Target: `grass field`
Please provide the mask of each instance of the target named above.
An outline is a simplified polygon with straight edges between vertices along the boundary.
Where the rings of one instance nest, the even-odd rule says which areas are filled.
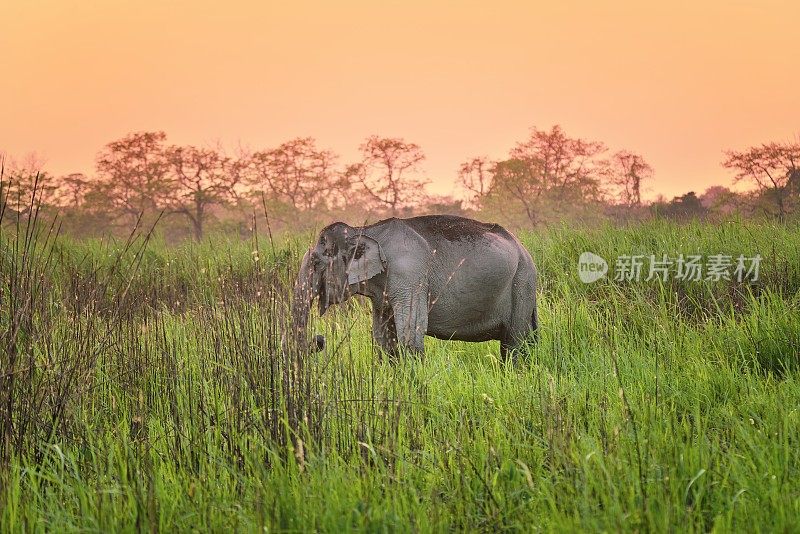
[[[220,238],[174,248],[140,238],[131,243],[77,242],[4,226],[0,242],[0,531],[443,531],[799,531],[800,523],[800,233],[796,227],[749,223],[677,225],[655,222],[631,228],[551,229],[522,235],[540,270],[540,341],[513,366],[498,360],[498,343],[473,344],[427,340],[425,360],[406,359],[394,365],[375,358],[370,337],[369,304],[355,300],[331,310],[315,327],[329,337],[326,351],[302,359],[279,352],[291,278],[310,235],[281,241],[235,242]],[[762,254],[758,282],[616,282],[607,278],[587,286],[577,278],[577,257],[587,249],[609,259],[622,254]]]

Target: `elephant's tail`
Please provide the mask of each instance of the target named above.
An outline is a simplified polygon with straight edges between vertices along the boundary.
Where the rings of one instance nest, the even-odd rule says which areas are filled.
[[[536,301],[535,294],[534,297],[534,304],[531,319],[531,328],[534,342],[538,341],[539,337],[538,320],[538,307]]]

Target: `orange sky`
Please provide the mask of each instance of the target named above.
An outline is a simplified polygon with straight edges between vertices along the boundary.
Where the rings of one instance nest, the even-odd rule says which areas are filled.
[[[136,130],[165,130],[173,143],[205,144],[219,140],[228,146],[268,147],[295,136],[315,136],[322,145],[352,159],[361,140],[369,134],[400,136],[422,145],[428,157],[424,168],[437,193],[453,193],[456,166],[470,155],[500,157],[534,125],[545,128],[559,122],[569,134],[603,141],[613,148],[627,148],[642,153],[657,171],[648,196],[660,193],[670,196],[718,183],[730,185],[730,174],[719,166],[723,150],[767,141],[793,139],[800,131],[800,1],[613,2],[405,1],[268,2],[139,0],[135,1],[2,0],[0,11],[0,149],[12,156],[39,151],[51,172],[92,171],[95,154],[103,144]]]

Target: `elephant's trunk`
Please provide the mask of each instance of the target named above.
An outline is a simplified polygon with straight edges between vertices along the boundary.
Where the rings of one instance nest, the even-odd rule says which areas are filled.
[[[304,351],[311,346],[308,333],[308,322],[311,304],[313,300],[319,293],[319,289],[315,283],[310,250],[304,255],[294,287],[292,305],[292,336],[297,348]],[[314,337],[315,350],[321,350],[324,346],[324,336],[318,335]]]

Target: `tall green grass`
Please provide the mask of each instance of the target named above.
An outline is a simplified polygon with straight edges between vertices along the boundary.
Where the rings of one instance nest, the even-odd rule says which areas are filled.
[[[35,271],[44,284],[34,306],[16,311],[31,324],[24,337],[9,338],[10,316],[0,312],[2,373],[12,373],[41,400],[42,413],[17,396],[6,430],[15,437],[22,419],[37,431],[8,446],[0,471],[0,531],[228,530],[254,531],[439,531],[446,530],[519,531],[792,531],[800,528],[800,233],[797,228],[764,224],[678,225],[656,222],[629,228],[556,228],[520,236],[540,269],[540,340],[515,366],[500,360],[497,343],[468,344],[427,339],[425,359],[388,363],[375,356],[370,337],[369,304],[355,299],[331,310],[315,327],[328,335],[327,351],[304,358],[278,350],[286,323],[289,285],[309,236],[299,236],[276,243],[229,241],[222,236],[175,248],[141,238],[127,243],[51,239],[25,261],[48,268]],[[588,250],[611,260],[622,254],[762,254],[759,282],[617,282],[607,278],[586,286],[577,277],[577,257]],[[19,268],[25,242],[8,225],[1,236],[0,304],[6,304],[27,271]],[[12,350],[33,364],[23,369],[8,360]]]

